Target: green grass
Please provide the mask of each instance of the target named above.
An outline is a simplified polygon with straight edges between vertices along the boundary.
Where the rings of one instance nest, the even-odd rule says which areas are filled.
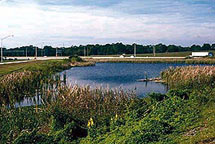
[[[51,65],[55,63],[59,63],[64,61],[62,60],[48,60],[46,61],[33,61],[25,63],[9,64],[4,65],[0,65],[0,76],[12,73],[13,72],[18,72],[26,70],[36,69],[40,69],[44,67],[46,67],[46,65]]]

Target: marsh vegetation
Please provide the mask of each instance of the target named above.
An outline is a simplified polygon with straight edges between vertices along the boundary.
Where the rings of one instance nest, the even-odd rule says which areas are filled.
[[[1,86],[0,131],[0,137],[1,143],[13,143],[17,144],[28,143],[105,143],[172,143],[212,143],[215,139],[215,102],[214,71],[214,66],[192,66],[176,68],[171,68],[163,72],[161,76],[171,88],[166,94],[152,93],[145,97],[141,98],[137,97],[134,93],[125,91],[121,89],[117,90],[101,88],[80,87],[76,85],[68,86],[57,76],[52,76],[55,72],[71,66],[71,61],[57,63],[53,63],[37,67],[34,66],[30,69],[14,73],[1,77]],[[25,107],[8,107],[7,103],[13,103],[13,98],[21,98],[17,94],[23,96],[27,96],[29,91],[36,88],[41,88],[42,96],[42,104]]]

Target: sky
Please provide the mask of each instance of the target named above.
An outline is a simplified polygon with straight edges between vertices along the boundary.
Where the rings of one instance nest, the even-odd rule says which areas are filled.
[[[170,44],[189,46],[193,44],[215,43],[215,0],[0,0],[0,38],[13,34],[15,36],[8,38],[3,41],[3,46],[7,48],[13,47],[17,47],[25,45],[34,45],[39,46],[48,45],[60,47],[64,46],[94,44],[101,44],[121,42],[125,44],[131,44],[136,43],[146,45],[162,43],[169,45]]]

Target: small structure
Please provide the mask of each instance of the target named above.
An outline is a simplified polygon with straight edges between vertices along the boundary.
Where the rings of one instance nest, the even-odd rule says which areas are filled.
[[[131,55],[130,58],[135,58],[135,56],[133,55]]]
[[[123,54],[119,56],[121,57],[119,58],[124,58],[125,56],[125,54]]]
[[[210,57],[214,56],[212,52],[192,52],[192,56],[190,57]]]
[[[120,58],[124,58],[125,56],[124,55],[120,55]]]

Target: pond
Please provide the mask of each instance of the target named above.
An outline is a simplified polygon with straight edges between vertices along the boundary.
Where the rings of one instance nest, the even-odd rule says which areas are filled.
[[[67,79],[67,84],[83,86],[89,85],[92,88],[99,87],[117,89],[122,89],[126,91],[133,91],[140,97],[146,96],[148,93],[157,92],[162,93],[166,93],[167,91],[167,86],[163,84],[159,83],[151,82],[139,82],[136,80],[146,78],[146,76],[149,78],[159,77],[161,72],[162,71],[170,67],[185,66],[189,65],[187,64],[176,64],[158,63],[154,64],[146,63],[136,64],[138,63],[97,63],[95,66],[91,67],[75,67],[65,71],[61,72],[61,76],[62,75],[66,73]]]
[[[139,79],[143,79],[147,76],[149,78],[159,77],[161,72],[166,69],[170,67],[187,66],[191,64],[179,64],[157,63],[154,64],[146,63],[139,64],[135,63],[98,63],[94,66],[84,67],[74,67],[68,70],[59,73],[62,81],[66,75],[66,81],[67,85],[75,85],[84,86],[89,85],[92,89],[98,87],[116,89],[122,89],[129,92],[135,92],[138,97],[143,97],[150,93],[155,92],[162,93],[166,93],[168,89],[166,85],[160,83],[150,82],[138,82]],[[25,106],[29,106],[37,104],[40,105],[41,103],[41,94],[37,92],[34,96],[24,98],[24,100],[15,103],[15,107]]]

